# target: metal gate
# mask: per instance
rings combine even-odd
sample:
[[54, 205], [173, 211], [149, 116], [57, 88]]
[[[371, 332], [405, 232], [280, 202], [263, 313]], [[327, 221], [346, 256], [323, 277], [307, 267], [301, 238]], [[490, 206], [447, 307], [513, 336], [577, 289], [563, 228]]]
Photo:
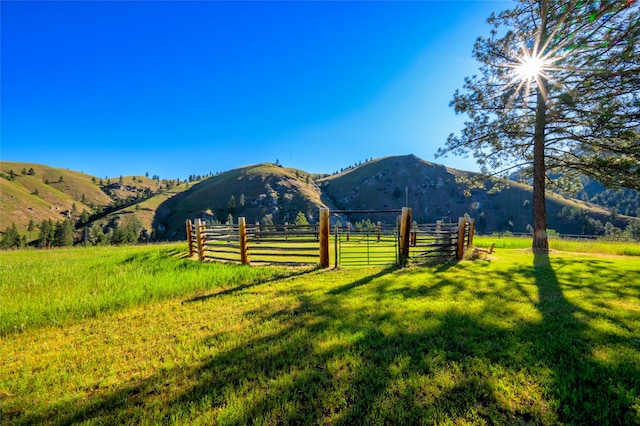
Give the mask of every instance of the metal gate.
[[[399, 264], [399, 226], [396, 220], [396, 224], [390, 225], [379, 222], [375, 225], [359, 229], [352, 228], [350, 222], [343, 226], [334, 226], [333, 233], [336, 266], [357, 266], [378, 265]], [[363, 214], [382, 213], [399, 213], [403, 210], [384, 210], [380, 211], [331, 211], [331, 213], [340, 213], [344, 214], [355, 213]]]
[[350, 232], [334, 233], [334, 237], [337, 241], [337, 265], [348, 266], [377, 265], [384, 265], [398, 263], [398, 236], [397, 227], [393, 227], [392, 229], [384, 230], [380, 232], [367, 230]]

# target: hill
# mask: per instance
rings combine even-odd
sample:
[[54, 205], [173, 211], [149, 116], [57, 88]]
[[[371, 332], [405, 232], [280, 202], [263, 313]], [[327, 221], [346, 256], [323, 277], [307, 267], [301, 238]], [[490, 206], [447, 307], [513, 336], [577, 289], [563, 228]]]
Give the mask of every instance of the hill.
[[[583, 175], [579, 177], [580, 187], [576, 188], [576, 194], [569, 194], [563, 191], [557, 186], [548, 187], [547, 190], [569, 198], [588, 202], [616, 213], [622, 214], [631, 217], [640, 217], [640, 191], [628, 188], [623, 188], [615, 189], [606, 187], [600, 183], [587, 176]], [[509, 179], [516, 181], [531, 184], [531, 178], [521, 170], [511, 173]], [[553, 175], [554, 179], [561, 178], [561, 175]]]
[[[376, 159], [338, 174], [320, 179], [318, 183], [324, 192], [339, 209], [380, 209], [399, 208], [405, 205], [412, 207], [414, 220], [422, 224], [442, 220], [448, 221], [467, 214], [477, 219], [477, 227], [480, 232], [508, 231], [517, 232], [527, 232], [527, 225], [533, 224], [531, 207], [532, 191], [530, 186], [511, 181], [504, 181], [507, 187], [500, 191], [492, 191], [493, 185], [487, 182], [487, 190], [468, 190], [465, 184], [457, 182], [458, 178], [468, 177], [471, 173], [428, 162], [412, 155]], [[548, 227], [562, 233], [579, 234], [583, 232], [585, 224], [568, 213], [577, 211], [600, 222], [613, 221], [615, 225], [625, 227], [628, 219], [620, 217], [613, 219], [610, 211], [592, 204], [564, 198], [555, 194], [547, 194]], [[377, 215], [374, 220], [394, 220], [388, 216]], [[362, 219], [360, 215], [353, 215], [352, 220]]]
[[[102, 224], [117, 216], [118, 212], [127, 212], [129, 208], [141, 203], [158, 194], [157, 204], [173, 194], [172, 187], [179, 186], [176, 182], [137, 176], [123, 176], [111, 178], [99, 178], [80, 172], [38, 164], [18, 162], [7, 162], [3, 161], [0, 166], [0, 228], [3, 232], [9, 224], [15, 223], [21, 232], [25, 232], [30, 221], [39, 224], [44, 220], [50, 219], [55, 222], [67, 218], [74, 220], [78, 226], [86, 224], [80, 222], [80, 216], [84, 211], [89, 218], [89, 224], [97, 222]], [[151, 201], [151, 207], [144, 210], [136, 209], [136, 213], [151, 230], [155, 209]]]
[[[414, 220], [420, 223], [433, 222], [437, 220], [453, 221], [466, 214], [476, 218], [478, 232], [508, 231], [525, 233], [532, 222], [530, 185], [505, 180], [506, 189], [495, 192], [489, 182], [487, 190], [469, 190], [459, 180], [472, 174], [429, 162], [412, 155], [372, 159], [332, 175], [313, 175], [305, 171], [269, 163], [251, 165], [204, 177], [191, 176], [189, 181], [161, 180], [157, 177], [122, 176], [115, 178], [98, 178], [79, 172], [30, 163], [2, 162], [0, 183], [0, 228], [3, 232], [9, 224], [15, 223], [24, 234], [31, 219], [37, 224], [46, 219], [59, 220], [67, 217], [75, 220], [78, 230], [98, 226], [106, 232], [131, 219], [156, 240], [184, 239], [184, 220], [199, 218], [209, 222], [227, 222], [229, 218], [246, 217], [248, 222], [275, 223], [292, 222], [300, 211], [313, 223], [320, 207], [345, 210], [379, 210], [396, 209], [408, 204], [413, 210]], [[592, 203], [549, 193], [547, 205], [549, 228], [564, 234], [591, 234], [603, 232], [605, 223], [609, 222], [622, 229], [632, 219]], [[393, 213], [368, 216], [351, 214], [339, 219], [353, 222], [367, 218], [373, 221], [394, 222]], [[78, 233], [75, 238], [87, 238], [87, 232]], [[594, 192], [593, 182], [587, 189]], [[595, 191], [588, 199], [598, 197]], [[79, 214], [86, 211], [82, 221]]]
[[171, 197], [158, 206], [153, 226], [161, 238], [182, 240], [185, 218], [200, 218], [209, 222], [217, 221], [225, 223], [230, 215], [236, 218], [240, 216], [246, 217], [249, 223], [262, 222], [270, 222], [277, 223], [292, 222], [298, 213], [302, 211], [312, 222], [320, 207], [333, 207], [328, 201], [309, 173], [294, 168], [284, 168], [272, 163], [263, 163], [234, 169], [206, 179]]
[[68, 215], [74, 208], [79, 213], [84, 210], [91, 211], [95, 208], [108, 206], [114, 201], [102, 191], [99, 185], [93, 182], [94, 177], [80, 172], [29, 163], [7, 162], [0, 163], [0, 171], [5, 178], [0, 179], [0, 228], [4, 230], [11, 222], [24, 229], [31, 219], [36, 223], [46, 219], [58, 220]]

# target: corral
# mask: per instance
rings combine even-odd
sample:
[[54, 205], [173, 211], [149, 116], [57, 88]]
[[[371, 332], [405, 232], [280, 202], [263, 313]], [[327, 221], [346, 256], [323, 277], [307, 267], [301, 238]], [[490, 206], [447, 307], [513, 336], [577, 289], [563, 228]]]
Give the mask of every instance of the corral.
[[237, 224], [206, 224], [198, 219], [185, 221], [190, 256], [196, 256], [202, 261], [238, 262], [244, 264], [272, 264], [305, 265], [318, 264], [322, 267], [396, 264], [400, 266], [432, 259], [462, 259], [465, 252], [473, 246], [474, 219], [459, 218], [457, 223], [445, 223], [441, 221], [431, 224], [418, 224], [411, 221], [411, 209], [386, 210], [382, 213], [399, 213], [394, 224], [377, 223], [372, 229], [354, 229], [349, 222], [343, 225], [337, 221], [331, 226], [331, 214], [349, 214], [355, 211], [320, 209], [318, 223], [309, 225], [294, 225], [290, 224], [265, 226], [260, 224], [248, 225], [244, 217], [240, 217]]

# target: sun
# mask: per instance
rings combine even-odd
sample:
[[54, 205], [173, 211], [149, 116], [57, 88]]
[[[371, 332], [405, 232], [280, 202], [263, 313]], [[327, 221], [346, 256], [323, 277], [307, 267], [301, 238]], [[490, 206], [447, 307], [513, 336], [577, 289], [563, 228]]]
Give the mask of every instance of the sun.
[[553, 65], [552, 61], [554, 57], [555, 51], [548, 51], [544, 53], [535, 53], [541, 50], [534, 47], [530, 50], [522, 46], [519, 55], [513, 54], [511, 62], [501, 66], [510, 69], [506, 75], [505, 88], [512, 86], [516, 87], [507, 103], [507, 109], [509, 109], [512, 103], [520, 93], [524, 99], [527, 99], [536, 86], [544, 98], [547, 96], [545, 82], [550, 80], [549, 71], [559, 70], [559, 68]]
[[535, 79], [542, 74], [544, 66], [544, 62], [541, 58], [534, 56], [529, 56], [520, 59], [520, 63], [518, 65], [515, 69], [520, 79], [525, 80], [531, 80]]

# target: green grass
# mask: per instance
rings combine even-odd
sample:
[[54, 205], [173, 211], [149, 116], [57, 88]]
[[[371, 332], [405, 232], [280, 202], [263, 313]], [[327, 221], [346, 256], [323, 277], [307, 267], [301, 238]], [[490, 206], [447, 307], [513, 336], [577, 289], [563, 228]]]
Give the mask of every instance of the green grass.
[[[111, 310], [87, 319], [76, 319], [58, 327], [36, 325], [0, 338], [0, 424], [158, 424], [593, 424], [639, 424], [640, 418], [640, 275], [635, 258], [623, 256], [563, 253], [537, 258], [525, 250], [500, 249], [489, 259], [402, 269], [376, 267], [329, 270], [299, 270], [297, 275], [252, 282], [220, 282], [207, 291], [192, 290]], [[102, 251], [92, 267], [112, 273], [124, 266], [123, 278], [133, 286], [140, 280], [135, 268], [127, 269], [123, 260], [133, 255], [140, 269], [155, 263], [159, 280], [173, 279], [188, 288], [194, 278], [188, 267], [163, 269], [159, 264], [189, 262], [167, 254], [168, 248], [150, 246], [132, 254], [129, 248], [112, 248], [114, 259]], [[50, 266], [49, 299], [58, 298], [60, 292], [73, 291], [74, 283], [62, 284], [65, 275], [44, 255], [38, 261]], [[7, 253], [1, 264], [14, 263], [23, 253]], [[205, 274], [219, 265], [194, 263]], [[11, 271], [2, 286], [18, 287]]]
[[[567, 252], [587, 253], [613, 255], [632, 256], [640, 256], [640, 242], [613, 242], [602, 240], [569, 240], [557, 238], [550, 238], [549, 243], [550, 249]], [[518, 249], [531, 248], [532, 240], [530, 237], [508, 237], [486, 236], [476, 236], [474, 239], [474, 246], [487, 248], [494, 242], [496, 249]]]
[[252, 268], [229, 264], [204, 265], [186, 258], [186, 244], [163, 244], [152, 248], [144, 246], [124, 247], [71, 248], [48, 251], [34, 250], [0, 253], [0, 336], [16, 331], [46, 324], [61, 325], [77, 320], [94, 317], [103, 313], [174, 297], [188, 295], [225, 286], [246, 284], [289, 274], [288, 270], [273, 268]]

